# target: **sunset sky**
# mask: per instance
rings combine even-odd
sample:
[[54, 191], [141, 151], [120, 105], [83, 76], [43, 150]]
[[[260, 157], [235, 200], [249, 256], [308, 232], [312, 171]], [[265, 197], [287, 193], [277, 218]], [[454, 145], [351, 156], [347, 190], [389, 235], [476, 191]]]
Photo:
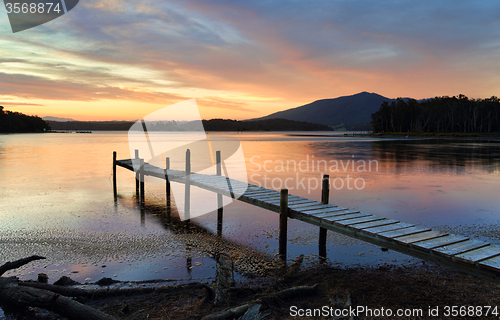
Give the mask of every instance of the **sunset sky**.
[[363, 91], [374, 92], [390, 98], [409, 97], [418, 99], [439, 96], [464, 94], [472, 98], [500, 97], [500, 1], [220, 1], [80, 0], [79, 4], [64, 16], [40, 26], [14, 34], [11, 29], [5, 7], [0, 5], [0, 104], [7, 109], [35, 115], [65, 117], [81, 120], [135, 120], [163, 107], [195, 97], [203, 118], [249, 119], [305, 104], [316, 100], [354, 94]]

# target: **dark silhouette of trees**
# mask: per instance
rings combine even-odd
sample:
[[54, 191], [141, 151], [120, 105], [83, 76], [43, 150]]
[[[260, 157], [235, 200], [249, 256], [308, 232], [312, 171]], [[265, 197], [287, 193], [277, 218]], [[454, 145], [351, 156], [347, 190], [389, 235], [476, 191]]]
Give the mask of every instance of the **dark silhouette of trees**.
[[50, 130], [50, 127], [44, 120], [37, 116], [29, 116], [18, 112], [4, 111], [4, 107], [0, 105], [0, 133], [27, 133], [42, 132], [45, 130]]
[[498, 98], [494, 96], [484, 99], [470, 99], [462, 94], [457, 97], [450, 97], [446, 96], [425, 100], [419, 102], [413, 99], [405, 100], [399, 98], [395, 101], [390, 103], [384, 102], [378, 111], [373, 114], [371, 123], [375, 132], [427, 132], [434, 133], [451, 132], [474, 133], [500, 132], [500, 102]]
[[[207, 131], [333, 131], [332, 127], [322, 124], [282, 119], [271, 119], [244, 121], [221, 119], [202, 120], [203, 128]], [[93, 131], [104, 130], [114, 131], [125, 130], [129, 130], [134, 123], [129, 121], [78, 121], [58, 122], [48, 120], [47, 123], [55, 130], [89, 130]], [[198, 121], [189, 122], [175, 121], [156, 121], [147, 123], [147, 131], [188, 131], [197, 130], [201, 127]], [[142, 130], [141, 126], [138, 130]]]
[[223, 119], [219, 119], [203, 120], [203, 125], [206, 131], [333, 131], [333, 129], [327, 125], [315, 123], [275, 118], [272, 119], [246, 121], [242, 121]]

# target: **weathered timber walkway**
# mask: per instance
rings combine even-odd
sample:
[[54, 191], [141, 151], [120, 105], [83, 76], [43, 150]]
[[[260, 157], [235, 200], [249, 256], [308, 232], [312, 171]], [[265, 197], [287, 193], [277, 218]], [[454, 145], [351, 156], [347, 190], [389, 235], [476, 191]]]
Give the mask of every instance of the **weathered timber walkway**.
[[[188, 178], [191, 185], [233, 198], [271, 211], [280, 213], [280, 253], [286, 257], [286, 221], [288, 217], [306, 222], [320, 227], [320, 245], [326, 243], [326, 230], [330, 230], [383, 247], [472, 274], [500, 282], [500, 246], [458, 235], [449, 234], [421, 226], [373, 215], [327, 203], [328, 193], [326, 193], [326, 199], [321, 202], [293, 195], [288, 196], [287, 190], [275, 191], [222, 176], [218, 168], [219, 175], [210, 175], [191, 173]], [[167, 176], [169, 181], [185, 183], [186, 179], [185, 171], [161, 169], [144, 162], [142, 174], [163, 179]], [[134, 171], [131, 159], [117, 160], [114, 154], [114, 173], [116, 173], [116, 165]], [[323, 180], [323, 198], [325, 193], [325, 180]], [[141, 170], [137, 166], [136, 173]], [[143, 198], [144, 187], [141, 192]]]

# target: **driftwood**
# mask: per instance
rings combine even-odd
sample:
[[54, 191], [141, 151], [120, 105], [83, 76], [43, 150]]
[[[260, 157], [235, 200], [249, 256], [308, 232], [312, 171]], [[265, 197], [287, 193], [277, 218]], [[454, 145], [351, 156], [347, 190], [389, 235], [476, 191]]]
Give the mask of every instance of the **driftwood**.
[[8, 262], [1, 266], [0, 267], [0, 276], [1, 276], [6, 272], [20, 267], [33, 261], [38, 260], [45, 259], [47, 258], [40, 256], [34, 255], [29, 257], [17, 260], [12, 262]]
[[268, 313], [262, 313], [260, 312], [261, 304], [254, 304], [246, 311], [244, 315], [239, 318], [239, 320], [260, 320], [264, 318], [270, 314]]
[[[71, 297], [100, 298], [104, 298], [123, 295], [129, 296], [127, 295], [145, 294], [153, 292], [173, 290], [172, 291], [178, 290], [176, 287], [168, 286], [142, 287], [136, 288], [94, 289], [84, 289], [69, 287], [33, 282], [19, 282], [19, 286], [29, 287], [52, 291], [61, 295]], [[197, 286], [201, 288], [210, 289], [209, 295], [213, 295], [213, 291], [207, 285], [200, 283], [191, 283], [186, 285]]]
[[287, 289], [256, 300], [254, 300], [246, 304], [227, 310], [211, 314], [201, 319], [203, 320], [222, 320], [238, 318], [242, 316], [251, 308], [256, 305], [265, 305], [269, 306], [287, 299], [313, 294], [317, 292], [318, 286], [317, 284], [313, 286], [301, 286]]
[[[5, 277], [0, 277], [0, 300], [2, 303], [20, 307], [40, 307], [57, 313], [69, 319], [82, 320], [112, 320], [116, 318], [88, 306], [82, 304], [72, 299], [51, 291], [42, 289], [19, 285], [20, 283], [18, 279], [14, 277], [7, 278]], [[36, 256], [32, 256], [27, 258], [22, 259], [12, 262], [8, 262], [0, 267], [0, 275], [5, 273], [6, 271], [18, 268], [34, 260], [45, 259], [44, 257]]]

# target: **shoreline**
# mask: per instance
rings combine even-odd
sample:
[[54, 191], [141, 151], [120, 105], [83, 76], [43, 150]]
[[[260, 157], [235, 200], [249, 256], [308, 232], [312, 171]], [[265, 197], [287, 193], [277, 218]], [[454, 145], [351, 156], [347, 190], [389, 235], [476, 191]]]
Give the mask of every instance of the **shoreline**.
[[[297, 319], [290, 313], [293, 306], [303, 310], [320, 309], [325, 306], [337, 308], [358, 307], [381, 308], [394, 310], [401, 309], [423, 309], [423, 316], [409, 317], [413, 319], [436, 319], [436, 317], [426, 316], [429, 307], [439, 306], [442, 312], [445, 306], [463, 306], [500, 305], [500, 298], [495, 293], [500, 288], [500, 284], [461, 273], [454, 270], [429, 263], [423, 263], [410, 266], [385, 265], [374, 268], [349, 268], [345, 269], [323, 266], [300, 271], [294, 274], [282, 275], [276, 278], [268, 277], [238, 283], [231, 291], [232, 296], [231, 303], [227, 306], [215, 307], [211, 304], [201, 302], [204, 294], [198, 290], [188, 290], [184, 293], [157, 300], [161, 306], [145, 305], [148, 296], [141, 302], [134, 299], [127, 301], [96, 301], [94, 306], [121, 319], [146, 319], [146, 314], [153, 319], [199, 319], [222, 310], [243, 305], [258, 297], [264, 296], [269, 293], [270, 288], [281, 290], [289, 288], [318, 285], [318, 293], [282, 300], [278, 304], [269, 306], [263, 305], [260, 311], [271, 314], [265, 319]], [[121, 311], [127, 306], [132, 310], [141, 312], [131, 317]], [[358, 319], [370, 319], [374, 317], [359, 316]], [[397, 319], [397, 317], [379, 317], [383, 319]], [[316, 318], [307, 316], [302, 318], [309, 319]], [[136, 302], [138, 307], [132, 307]], [[438, 318], [444, 318], [443, 313]], [[466, 316], [457, 319], [470, 318]]]
[[434, 133], [412, 132], [407, 133], [399, 132], [393, 133], [373, 133], [365, 135], [370, 137], [387, 138], [403, 138], [407, 137], [418, 138], [500, 138], [500, 133], [462, 133], [458, 132], [450, 133]]
[[[89, 300], [86, 304], [113, 316], [117, 319], [199, 319], [227, 309], [237, 307], [286, 289], [317, 285], [317, 289], [314, 293], [289, 297], [272, 304], [263, 304], [260, 312], [269, 313], [268, 319], [297, 319], [297, 315], [293, 316], [293, 310], [302, 310], [306, 313], [310, 310], [321, 310], [325, 307], [337, 309], [356, 308], [360, 307], [381, 310], [421, 310], [422, 314], [414, 317], [376, 317], [382, 319], [429, 319], [444, 318], [445, 306], [500, 306], [500, 298], [496, 293], [500, 288], [500, 283], [479, 278], [430, 263], [421, 261], [407, 266], [400, 266], [387, 264], [376, 267], [361, 267], [339, 268], [329, 265], [320, 265], [302, 270], [295, 270], [292, 263], [278, 274], [238, 282], [230, 289], [231, 295], [230, 301], [227, 305], [215, 306], [204, 299], [207, 291], [195, 283], [178, 285], [160, 289], [150, 293], [111, 297]], [[32, 319], [63, 319], [36, 308], [28, 311], [28, 317]], [[439, 308], [439, 317], [428, 315], [429, 309]], [[372, 315], [358, 314], [358, 319], [373, 319]], [[455, 319], [467, 319], [471, 317], [458, 315]], [[319, 317], [305, 316], [299, 318], [310, 319]], [[499, 318], [493, 315], [483, 318]]]

